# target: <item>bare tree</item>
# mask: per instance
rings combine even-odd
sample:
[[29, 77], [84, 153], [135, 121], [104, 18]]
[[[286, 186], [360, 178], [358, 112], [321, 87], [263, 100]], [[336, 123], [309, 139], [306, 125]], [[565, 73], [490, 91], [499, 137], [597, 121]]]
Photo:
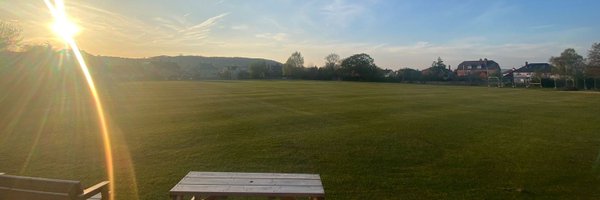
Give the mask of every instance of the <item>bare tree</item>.
[[339, 68], [340, 60], [340, 56], [334, 53], [332, 53], [325, 57], [326, 62], [325, 63], [325, 67], [327, 67], [335, 69]]
[[295, 76], [299, 76], [298, 72], [302, 70], [304, 67], [304, 59], [300, 52], [294, 52], [288, 59], [284, 65], [283, 68], [283, 76], [287, 78], [293, 77]]
[[22, 32], [21, 28], [11, 23], [3, 21], [0, 21], [0, 51], [4, 51], [16, 47], [17, 44], [22, 40], [21, 33]]
[[550, 57], [550, 61], [554, 66], [554, 72], [562, 76], [565, 80], [565, 88], [568, 84], [568, 79], [571, 79], [573, 83], [572, 87], [577, 87], [576, 83], [577, 79], [581, 77], [584, 65], [584, 60], [582, 56], [578, 54], [574, 49], [568, 48], [563, 51], [559, 57]]
[[594, 84], [594, 89], [598, 89], [597, 88], [596, 80], [600, 78], [600, 43], [594, 43], [591, 48], [588, 52], [587, 60], [587, 64], [585, 72], [586, 72], [586, 76], [593, 78]]

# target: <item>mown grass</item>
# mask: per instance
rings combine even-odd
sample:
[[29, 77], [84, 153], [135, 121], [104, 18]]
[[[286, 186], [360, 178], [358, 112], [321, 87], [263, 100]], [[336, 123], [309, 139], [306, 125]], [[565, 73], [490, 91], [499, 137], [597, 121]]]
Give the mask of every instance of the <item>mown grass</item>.
[[[328, 199], [484, 199], [541, 198], [592, 199], [600, 197], [600, 94], [559, 92], [547, 90], [371, 83], [292, 81], [208, 81], [204, 82], [139, 82], [117, 83], [101, 88], [110, 116], [115, 154], [117, 198], [122, 199], [168, 199], [168, 191], [189, 171], [289, 172], [294, 173], [317, 173], [321, 175]], [[20, 106], [3, 104], [3, 119], [8, 121], [0, 124], [3, 131], [0, 140], [0, 171], [15, 174], [82, 180], [87, 185], [106, 179], [101, 141], [89, 99], [66, 94], [45, 104], [37, 102], [36, 106], [24, 106], [18, 116]]]

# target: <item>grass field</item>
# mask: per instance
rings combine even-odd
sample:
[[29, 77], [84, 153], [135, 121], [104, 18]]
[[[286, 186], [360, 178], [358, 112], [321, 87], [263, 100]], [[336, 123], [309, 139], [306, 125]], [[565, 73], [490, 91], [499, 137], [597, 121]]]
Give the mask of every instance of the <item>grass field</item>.
[[[289, 172], [294, 173], [318, 173], [322, 177], [327, 199], [500, 199], [527, 198], [600, 199], [600, 93], [576, 93], [545, 90], [373, 83], [291, 81], [215, 81], [211, 82], [141, 82], [119, 83], [101, 89], [109, 112], [114, 144], [118, 199], [168, 199], [168, 191], [189, 171]], [[106, 179], [101, 140], [91, 102], [84, 93], [71, 92], [60, 95], [49, 94], [44, 98], [31, 94], [13, 95], [30, 101], [15, 100], [2, 104], [0, 143], [0, 172], [56, 178], [82, 180], [86, 186]]]

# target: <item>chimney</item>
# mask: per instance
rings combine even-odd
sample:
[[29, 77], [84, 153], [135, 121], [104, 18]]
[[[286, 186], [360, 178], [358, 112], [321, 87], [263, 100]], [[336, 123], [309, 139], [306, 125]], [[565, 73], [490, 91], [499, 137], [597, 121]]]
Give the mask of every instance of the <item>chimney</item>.
[[528, 66], [528, 62], [526, 60], [525, 65], [526, 66]]
[[448, 70], [451, 71], [451, 65], [448, 65]]

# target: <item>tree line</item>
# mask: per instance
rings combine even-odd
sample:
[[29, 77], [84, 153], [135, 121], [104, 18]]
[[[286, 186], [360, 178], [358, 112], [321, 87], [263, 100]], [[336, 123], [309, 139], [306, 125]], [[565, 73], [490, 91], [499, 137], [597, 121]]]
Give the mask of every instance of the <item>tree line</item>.
[[[324, 57], [324, 62], [322, 66], [305, 66], [304, 58], [300, 52], [293, 52], [284, 64], [275, 64], [264, 61], [257, 61], [244, 66], [231, 66], [220, 69], [208, 63], [202, 63], [197, 68], [186, 66], [179, 66], [175, 61], [149, 60], [142, 61], [134, 59], [112, 59], [119, 61], [109, 65], [98, 56], [86, 55], [91, 66], [97, 66], [93, 70], [97, 75], [106, 79], [135, 80], [185, 80], [206, 78], [205, 73], [215, 73], [215, 78], [224, 79], [241, 79], [284, 79], [317, 80], [361, 81], [370, 82], [399, 82], [414, 83], [439, 82], [454, 83], [467, 80], [465, 77], [458, 77], [455, 72], [451, 71], [440, 57], [433, 61], [430, 67], [424, 70], [404, 68], [398, 70], [384, 69], [377, 66], [371, 56], [365, 53], [354, 54], [346, 58], [341, 58], [338, 54], [332, 53]], [[598, 88], [596, 83], [600, 76], [600, 43], [594, 43], [585, 58], [571, 48], [566, 49], [558, 56], [553, 56], [549, 60], [553, 67], [552, 72], [560, 81], [564, 81], [563, 87], [570, 88]], [[39, 45], [25, 46], [21, 56], [15, 56], [14, 50], [21, 40], [21, 29], [8, 23], [0, 21], [0, 51], [2, 55], [3, 65], [10, 64], [11, 58], [19, 58], [24, 59], [22, 55], [39, 55], [43, 50], [48, 55], [66, 54], [53, 50], [50, 45]], [[477, 76], [467, 77], [471, 82], [485, 82], [486, 78]], [[491, 74], [487, 76], [496, 76], [501, 78], [502, 74]], [[11, 66], [2, 66], [4, 71]], [[39, 60], [43, 58], [35, 58]]]
[[[339, 55], [332, 53], [325, 57], [323, 66], [304, 67], [304, 58], [300, 52], [293, 52], [283, 66], [283, 79], [327, 80], [359, 81], [380, 82], [393, 82], [424, 83], [432, 81], [439, 82], [457, 82], [464, 81], [468, 79], [472, 82], [482, 82], [489, 81], [489, 77], [471, 76], [473, 77], [458, 77], [455, 72], [451, 71], [441, 57], [433, 61], [430, 67], [424, 70], [408, 68], [403, 68], [398, 70], [384, 69], [379, 67], [374, 63], [374, 59], [369, 55], [364, 53], [356, 54], [346, 58], [341, 59]], [[586, 58], [580, 55], [572, 48], [567, 48], [558, 56], [553, 56], [548, 60], [552, 67], [552, 72], [555, 81], [557, 79], [564, 82], [563, 87], [574, 89], [580, 88], [587, 89], [592, 88], [597, 88], [597, 80], [600, 79], [600, 43], [594, 43], [589, 50]], [[500, 72], [487, 75], [502, 79]]]

